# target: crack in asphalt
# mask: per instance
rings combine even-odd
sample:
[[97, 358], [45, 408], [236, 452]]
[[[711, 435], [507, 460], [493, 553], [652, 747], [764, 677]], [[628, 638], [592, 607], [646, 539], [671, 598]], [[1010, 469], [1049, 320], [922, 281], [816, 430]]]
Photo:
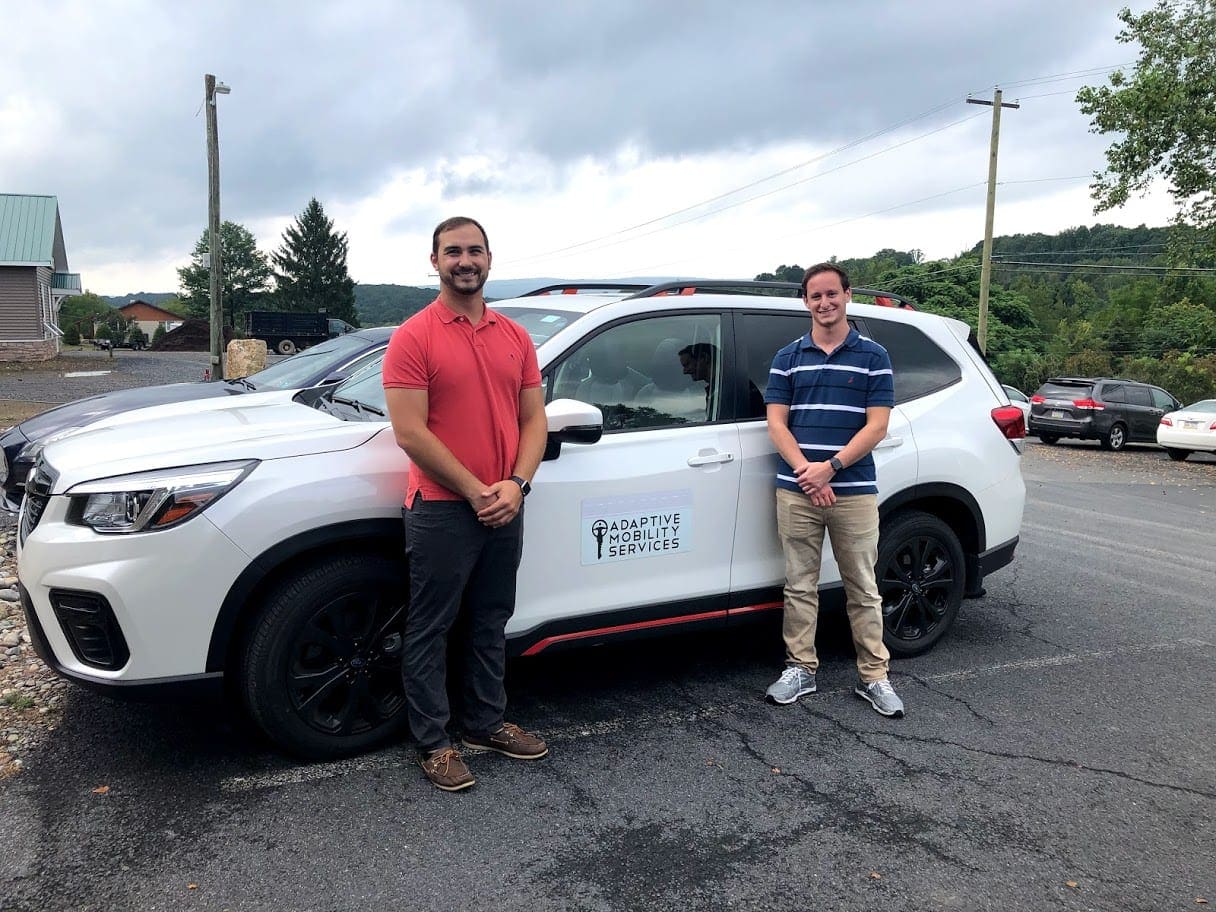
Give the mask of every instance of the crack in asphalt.
[[[714, 718], [713, 723], [717, 729], [735, 736], [744, 752], [757, 762], [770, 770], [780, 770], [778, 778], [792, 780], [803, 790], [815, 798], [830, 814], [831, 824], [837, 826], [855, 823], [859, 818], [875, 831], [887, 834], [894, 839], [916, 846], [937, 860], [975, 874], [982, 873], [980, 869], [951, 854], [911, 829], [900, 826], [902, 822], [914, 826], [927, 822], [959, 833], [959, 828], [946, 822], [913, 812], [883, 813], [869, 808], [864, 802], [874, 799], [873, 795], [854, 795], [859, 801], [851, 802], [839, 795], [826, 792], [805, 777], [776, 763], [753, 744], [751, 739], [742, 729], [729, 724], [724, 718]], [[836, 720], [808, 710], [807, 714], [825, 719], [837, 727], [848, 729]], [[820, 827], [795, 827], [796, 835]], [[902, 766], [907, 766], [896, 758], [892, 758]]]
[[941, 738], [926, 737], [892, 732], [875, 732], [874, 735], [912, 743], [929, 744], [945, 747], [949, 747], [998, 759], [1031, 761], [1055, 767], [1109, 775], [1142, 785], [1176, 792], [1200, 798], [1216, 799], [1216, 793], [1171, 783], [1156, 781], [1136, 776], [1117, 769], [1092, 766], [1078, 761], [1009, 752], [991, 750], [967, 745]]
[[903, 676], [915, 682], [931, 693], [961, 705], [974, 717], [978, 720], [993, 728], [997, 727], [999, 723], [975, 709], [970, 702], [964, 699], [932, 685], [928, 679], [916, 674], [907, 674]]

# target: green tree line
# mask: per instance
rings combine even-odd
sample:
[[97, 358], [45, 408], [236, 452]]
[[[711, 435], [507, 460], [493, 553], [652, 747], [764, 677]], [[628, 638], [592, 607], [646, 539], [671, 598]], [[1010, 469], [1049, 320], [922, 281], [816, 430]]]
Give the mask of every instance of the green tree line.
[[[1179, 229], [1095, 225], [1053, 234], [1014, 235], [995, 239], [989, 309], [987, 359], [1000, 380], [1031, 393], [1049, 376], [1119, 376], [1158, 384], [1185, 402], [1216, 395], [1216, 267], [1205, 261], [1186, 269], [1169, 265]], [[881, 250], [871, 257], [839, 260], [854, 284], [890, 290], [911, 299], [918, 309], [962, 320], [975, 330], [978, 320], [980, 257], [978, 248], [951, 259], [924, 262], [919, 251]], [[800, 281], [803, 268], [784, 264], [775, 271], [757, 274], [756, 278]]]

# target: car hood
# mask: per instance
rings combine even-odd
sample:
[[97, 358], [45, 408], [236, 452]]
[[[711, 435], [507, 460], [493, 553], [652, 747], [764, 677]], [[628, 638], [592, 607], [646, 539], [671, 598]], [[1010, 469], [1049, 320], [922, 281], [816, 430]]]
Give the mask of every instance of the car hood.
[[229, 398], [248, 391], [238, 384], [191, 382], [122, 390], [101, 394], [67, 403], [50, 409], [20, 423], [17, 428], [29, 441], [37, 441], [66, 429], [81, 427], [111, 415], [152, 406], [212, 398]]
[[250, 459], [269, 460], [349, 449], [360, 445], [389, 426], [387, 422], [344, 421], [325, 412], [267, 394], [245, 397], [262, 401], [245, 404], [235, 399], [228, 407], [151, 419], [126, 421], [112, 426], [91, 426], [48, 443], [41, 457], [58, 477], [53, 493], [60, 493], [83, 481], [173, 466], [187, 466], [227, 460]]

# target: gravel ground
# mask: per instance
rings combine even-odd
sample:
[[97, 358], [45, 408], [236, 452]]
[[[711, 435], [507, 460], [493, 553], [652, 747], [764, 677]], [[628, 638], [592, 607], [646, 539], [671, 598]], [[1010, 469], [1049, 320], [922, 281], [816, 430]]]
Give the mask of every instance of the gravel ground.
[[[209, 358], [207, 352], [170, 352], [158, 353], [117, 350], [112, 358], [105, 351], [82, 350], [65, 352], [50, 361], [33, 364], [6, 363], [0, 366], [0, 399], [60, 403], [115, 390], [151, 385], [202, 380]], [[87, 376], [67, 376], [71, 374], [83, 374]]]
[[[15, 517], [0, 511], [0, 780], [19, 772], [23, 758], [58, 722], [62, 697], [70, 685], [43, 664], [31, 647], [16, 589]], [[205, 352], [140, 353], [118, 350], [111, 359], [105, 351], [66, 351], [54, 360], [34, 364], [0, 363], [0, 401], [9, 400], [16, 408], [10, 411], [20, 419], [59, 403], [115, 390], [159, 384], [201, 380], [210, 355]], [[67, 376], [83, 372], [89, 376]]]

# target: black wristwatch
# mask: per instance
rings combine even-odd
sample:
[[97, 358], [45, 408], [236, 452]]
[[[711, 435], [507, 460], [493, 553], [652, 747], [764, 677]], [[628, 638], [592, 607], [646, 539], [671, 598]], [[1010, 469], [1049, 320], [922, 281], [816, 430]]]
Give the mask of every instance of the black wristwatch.
[[522, 496], [526, 497], [531, 492], [531, 486], [529, 482], [523, 478], [517, 475], [513, 475], [508, 479], [519, 485]]
[[829, 459], [829, 463], [834, 472], [839, 473], [844, 467], [840, 460], [835, 455]]

